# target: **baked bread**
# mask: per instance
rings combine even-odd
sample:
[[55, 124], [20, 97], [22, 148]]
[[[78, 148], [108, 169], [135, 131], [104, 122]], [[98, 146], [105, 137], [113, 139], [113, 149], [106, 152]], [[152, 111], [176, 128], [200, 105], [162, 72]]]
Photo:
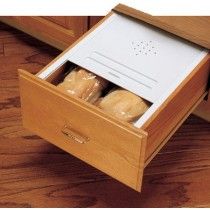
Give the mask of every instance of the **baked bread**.
[[101, 96], [102, 90], [108, 85], [107, 81], [97, 76], [92, 73], [85, 70], [86, 69], [79, 68], [72, 71], [65, 77], [64, 81], [57, 86], [59, 89], [70, 94], [70, 95], [78, 97], [88, 102], [93, 103]]
[[123, 121], [129, 122], [133, 122], [134, 121], [146, 112], [146, 111], [149, 107], [149, 103], [138, 96], [126, 90], [122, 89], [116, 89], [105, 96], [102, 100], [100, 98], [98, 105], [101, 109]]

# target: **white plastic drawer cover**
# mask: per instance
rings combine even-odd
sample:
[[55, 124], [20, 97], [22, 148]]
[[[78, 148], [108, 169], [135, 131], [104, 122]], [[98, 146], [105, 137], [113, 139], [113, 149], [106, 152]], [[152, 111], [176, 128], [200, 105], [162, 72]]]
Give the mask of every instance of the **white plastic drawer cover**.
[[122, 87], [131, 91], [153, 103], [171, 85], [179, 80], [193, 69], [202, 59], [206, 54], [203, 48], [188, 42], [184, 40], [140, 21], [135, 21], [134, 19], [116, 14], [114, 14], [109, 18], [95, 30], [87, 36], [69, 52], [69, 60], [97, 74]]

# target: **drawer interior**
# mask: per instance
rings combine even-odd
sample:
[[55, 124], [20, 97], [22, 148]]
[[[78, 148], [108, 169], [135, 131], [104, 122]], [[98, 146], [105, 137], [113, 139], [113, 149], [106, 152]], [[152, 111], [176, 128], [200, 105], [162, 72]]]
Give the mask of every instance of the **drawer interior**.
[[[48, 76], [50, 77], [46, 77], [45, 80], [46, 81], [56, 86], [57, 86], [64, 81], [65, 77], [74, 71], [77, 72], [81, 69], [84, 70], [89, 73], [89, 72], [93, 75], [95, 75], [96, 74], [92, 74], [92, 72], [86, 70], [69, 61], [66, 62], [60, 66], [59, 67], [56, 71], [52, 71], [54, 72]], [[103, 88], [102, 93], [99, 98], [98, 101], [99, 101], [105, 97], [110, 93], [115, 90], [123, 90], [122, 88], [118, 86], [107, 80], [102, 79], [104, 80], [102, 81], [106, 81], [106, 86], [107, 87]], [[144, 99], [143, 99], [145, 103], [148, 108], [152, 106], [152, 103], [147, 101]], [[135, 123], [139, 120], [140, 116], [135, 119], [135, 120], [130, 123], [135, 126]], [[92, 104], [97, 108], [99, 107], [96, 100], [96, 102]], [[68, 95], [68, 91], [64, 91], [67, 92]]]

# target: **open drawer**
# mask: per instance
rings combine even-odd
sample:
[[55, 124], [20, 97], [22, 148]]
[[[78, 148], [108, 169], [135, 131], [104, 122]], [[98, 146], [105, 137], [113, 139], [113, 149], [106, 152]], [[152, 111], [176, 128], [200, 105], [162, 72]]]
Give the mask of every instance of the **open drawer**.
[[[186, 43], [178, 38], [161, 31], [166, 36], [171, 36], [179, 42], [183, 42], [190, 47], [199, 51], [199, 59], [192, 59], [192, 65], [187, 65], [187, 69], [184, 74], [178, 74], [177, 78], [170, 77], [176, 81], [170, 87], [166, 85], [167, 80], [163, 79], [160, 91], [166, 90], [160, 97], [154, 98], [157, 94], [154, 86], [154, 92], [142, 91], [141, 96], [144, 96], [153, 103], [150, 109], [134, 124], [123, 122], [112, 116], [106, 113], [97, 107], [82, 100], [71, 96], [59, 90], [52, 82], [63, 71], [61, 67], [66, 61], [70, 61], [87, 69], [113, 82], [115, 81], [106, 75], [97, 71], [97, 65], [95, 66], [89, 62], [83, 62], [89, 40], [95, 40], [93, 35], [100, 27], [106, 25], [109, 20], [112, 24], [116, 21], [110, 21], [114, 16], [119, 17], [121, 21], [127, 18], [129, 19], [129, 23], [142, 24], [146, 27], [152, 27], [146, 24], [113, 11], [109, 14], [99, 23], [36, 75], [33, 75], [23, 70], [19, 70], [21, 102], [24, 127], [29, 129], [55, 145], [134, 189], [140, 192], [142, 182], [143, 172], [145, 167], [165, 144], [177, 129], [203, 98], [207, 95], [208, 91], [207, 87], [209, 75], [209, 54], [204, 50], [193, 44]], [[129, 82], [116, 82], [114, 83], [137, 94], [142, 90], [137, 91], [133, 85]], [[99, 53], [92, 49], [94, 59], [101, 59]], [[112, 65], [112, 60], [103, 59], [103, 64]], [[165, 63], [172, 68], [172, 64], [168, 59]], [[95, 42], [95, 46], [104, 48]], [[128, 52], [123, 51], [124, 55], [128, 55]], [[102, 39], [101, 44], [107, 41]], [[182, 45], [180, 49], [185, 50]], [[125, 62], [129, 62], [128, 58]], [[165, 62], [161, 62], [163, 66]]]

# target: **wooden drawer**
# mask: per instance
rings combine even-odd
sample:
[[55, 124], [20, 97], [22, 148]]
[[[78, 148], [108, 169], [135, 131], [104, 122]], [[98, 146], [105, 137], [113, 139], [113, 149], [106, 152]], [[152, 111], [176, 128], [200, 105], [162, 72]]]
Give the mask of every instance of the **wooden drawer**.
[[33, 75], [23, 70], [19, 70], [20, 82], [20, 87], [23, 121], [24, 126], [50, 142], [109, 175], [137, 191], [141, 191], [143, 172], [145, 167], [165, 144], [177, 129], [193, 110], [207, 94], [207, 88], [210, 64], [210, 60], [209, 53], [176, 88], [164, 102], [161, 107], [158, 108], [144, 125], [138, 128], [128, 123], [119, 121], [119, 120], [105, 113], [98, 108], [80, 99], [74, 98], [62, 92], [49, 82], [37, 77], [44, 71], [51, 66], [55, 65], [58, 60], [66, 55], [66, 53], [81, 41], [92, 31], [105, 21], [109, 15], [53, 61], [39, 73], [37, 75]]
[[141, 175], [143, 172], [145, 144], [146, 140], [146, 133], [141, 130], [135, 129], [131, 126], [120, 123], [118, 121], [107, 116], [102, 112], [94, 107], [82, 101], [68, 96], [59, 92], [56, 87], [24, 71], [20, 71], [20, 86], [23, 120], [24, 127], [28, 128], [57, 146], [110, 175], [135, 189], [140, 189]]

